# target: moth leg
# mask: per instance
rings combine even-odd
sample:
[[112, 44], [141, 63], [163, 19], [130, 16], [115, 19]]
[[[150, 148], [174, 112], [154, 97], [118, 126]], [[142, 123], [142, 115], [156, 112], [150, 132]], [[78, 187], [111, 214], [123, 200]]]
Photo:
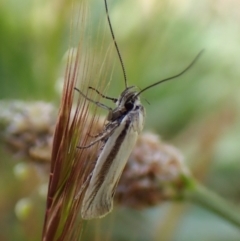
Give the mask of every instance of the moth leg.
[[87, 133], [87, 135], [93, 138], [96, 138], [101, 136], [105, 133], [107, 133], [105, 132], [109, 130], [107, 129], [112, 130], [110, 129], [115, 128], [115, 125], [119, 126], [115, 123], [108, 123], [107, 125], [106, 123], [104, 130], [95, 135], [93, 135], [89, 133]]
[[97, 133], [99, 134], [93, 135], [89, 133], [87, 133], [87, 135], [93, 138], [96, 138], [102, 135], [104, 133], [102, 132]]
[[88, 132], [87, 135], [93, 138], [96, 138], [101, 136], [105, 133], [113, 128], [115, 128], [115, 125], [119, 126], [114, 122], [112, 123], [110, 123], [106, 124], [104, 130], [95, 135], [93, 135]]
[[95, 101], [89, 98], [78, 89], [75, 87], [74, 89], [80, 93], [84, 98], [100, 107], [104, 109], [106, 109], [110, 112], [112, 112], [112, 108], [109, 107], [97, 101]]
[[109, 137], [113, 132], [119, 125], [119, 123], [115, 122], [116, 123], [112, 123], [110, 127], [109, 125], [107, 129], [106, 128], [104, 132], [100, 133], [99, 134], [99, 138], [98, 138], [90, 143], [89, 145], [85, 146], [77, 146], [78, 149], [84, 149], [88, 148], [92, 146], [100, 141], [101, 141]]
[[112, 100], [115, 104], [116, 103], [118, 99], [116, 98], [109, 97], [104, 95], [101, 93], [96, 89], [90, 86], [89, 85], [89, 89], [93, 90], [102, 97], [106, 99]]

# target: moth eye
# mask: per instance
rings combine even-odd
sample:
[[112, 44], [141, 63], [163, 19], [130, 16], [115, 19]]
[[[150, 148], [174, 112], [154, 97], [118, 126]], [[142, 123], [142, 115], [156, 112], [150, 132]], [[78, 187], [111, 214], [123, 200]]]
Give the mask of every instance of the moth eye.
[[133, 105], [134, 106], [132, 102], [128, 102], [124, 104], [126, 105], [125, 106], [126, 110], [130, 110], [133, 109]]

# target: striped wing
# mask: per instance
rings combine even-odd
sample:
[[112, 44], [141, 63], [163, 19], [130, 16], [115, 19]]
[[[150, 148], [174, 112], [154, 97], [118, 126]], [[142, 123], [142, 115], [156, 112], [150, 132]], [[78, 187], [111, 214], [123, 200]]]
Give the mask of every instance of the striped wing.
[[112, 210], [113, 204], [113, 198], [117, 185], [127, 161], [137, 141], [138, 135], [141, 131], [143, 127], [144, 117], [144, 111], [142, 107], [142, 110], [129, 113], [129, 114], [124, 117], [118, 127], [114, 130], [113, 134], [109, 137], [104, 147], [99, 156], [95, 167], [88, 187], [84, 196], [81, 212], [82, 218], [85, 219], [99, 218], [104, 216]]

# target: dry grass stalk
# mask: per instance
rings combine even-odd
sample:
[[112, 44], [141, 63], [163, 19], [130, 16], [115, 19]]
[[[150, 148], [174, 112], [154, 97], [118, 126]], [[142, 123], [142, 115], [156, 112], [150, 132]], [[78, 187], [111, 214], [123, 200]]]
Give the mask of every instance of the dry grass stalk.
[[[97, 81], [94, 77], [95, 72], [89, 69], [93, 64], [92, 60], [86, 52], [84, 39], [80, 39], [76, 53], [71, 49], [69, 53], [66, 70], [62, 99], [56, 126], [55, 131], [52, 150], [50, 174], [49, 186], [47, 198], [46, 212], [42, 240], [46, 241], [63, 240], [79, 240], [81, 229], [81, 222], [77, 222], [83, 194], [80, 190], [85, 185], [94, 163], [91, 161], [95, 159], [98, 145], [94, 145], [94, 147], [89, 149], [78, 149], [77, 146], [83, 146], [88, 144], [91, 138], [86, 133], [98, 133], [97, 126], [96, 107], [93, 115], [89, 115], [89, 102], [74, 90], [76, 86], [86, 93], [86, 89], [90, 84], [91, 79]], [[81, 28], [81, 34], [84, 35], [86, 30], [86, 20], [87, 10], [84, 1], [81, 1], [78, 16], [79, 16], [78, 23]], [[74, 95], [78, 96], [77, 104], [76, 108], [74, 108]], [[78, 74], [80, 77], [80, 88], [77, 84]], [[92, 95], [90, 98], [94, 98]]]

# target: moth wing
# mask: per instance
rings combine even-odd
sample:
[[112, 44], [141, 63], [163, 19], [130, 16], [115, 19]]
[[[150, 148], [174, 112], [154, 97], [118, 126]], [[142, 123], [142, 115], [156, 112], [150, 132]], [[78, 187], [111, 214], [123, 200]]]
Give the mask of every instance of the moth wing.
[[141, 133], [144, 125], [145, 115], [145, 110], [143, 106], [141, 104], [139, 107], [139, 111], [138, 111], [131, 113], [130, 117], [132, 121], [132, 125], [134, 130], [135, 131], [139, 134]]
[[103, 217], [108, 214], [112, 210], [113, 206], [113, 197], [115, 193], [117, 185], [122, 173], [124, 168], [135, 145], [138, 137], [139, 132], [142, 130], [144, 118], [143, 111], [137, 112], [125, 117], [122, 121], [120, 125], [116, 128], [114, 132], [108, 139], [101, 153], [100, 154], [93, 172], [93, 174], [88, 187], [84, 196], [81, 212], [82, 218], [85, 219], [99, 218]]
[[106, 190], [98, 192], [98, 193], [91, 204], [91, 205], [88, 206], [86, 202], [86, 205], [82, 206], [81, 213], [82, 218], [85, 219], [101, 218], [108, 214], [108, 213], [112, 211], [113, 207], [113, 199], [111, 194], [109, 191], [109, 189], [106, 189]]

